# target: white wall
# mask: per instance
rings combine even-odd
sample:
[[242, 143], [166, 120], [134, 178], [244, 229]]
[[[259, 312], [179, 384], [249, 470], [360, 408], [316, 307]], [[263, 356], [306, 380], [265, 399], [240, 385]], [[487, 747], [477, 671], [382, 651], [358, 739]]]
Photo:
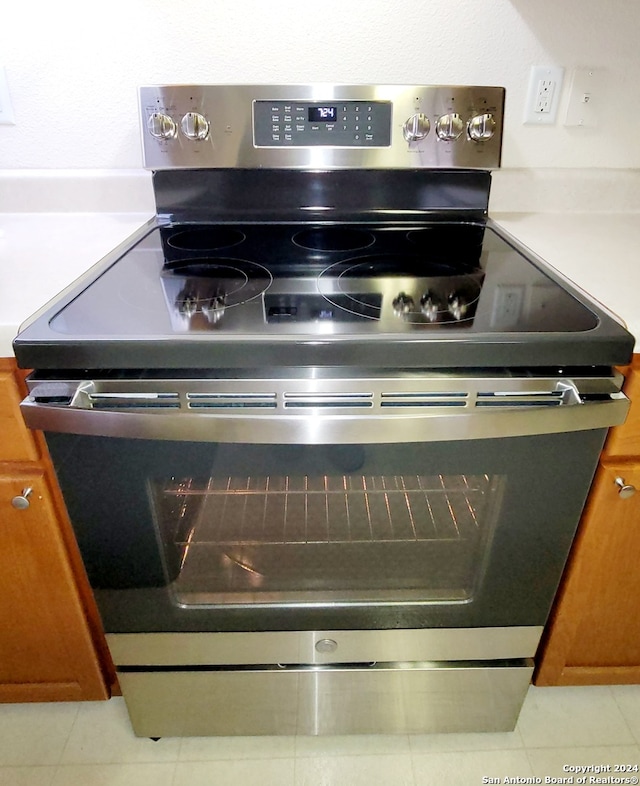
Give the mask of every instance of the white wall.
[[[504, 167], [640, 167], [640, 3], [635, 0], [322, 0], [103, 0], [96, 2], [65, 0], [7, 0], [0, 15], [0, 61], [6, 68], [17, 125], [0, 127], [0, 168], [140, 168], [136, 91], [138, 84], [217, 82], [292, 83], [296, 82], [494, 84], [507, 87], [507, 125], [503, 159]], [[534, 65], [563, 65], [566, 70], [559, 120], [555, 126], [534, 127], [521, 124], [530, 67]], [[562, 123], [571, 69], [578, 65], [604, 69], [605, 87], [599, 97], [598, 128], [567, 128]]]

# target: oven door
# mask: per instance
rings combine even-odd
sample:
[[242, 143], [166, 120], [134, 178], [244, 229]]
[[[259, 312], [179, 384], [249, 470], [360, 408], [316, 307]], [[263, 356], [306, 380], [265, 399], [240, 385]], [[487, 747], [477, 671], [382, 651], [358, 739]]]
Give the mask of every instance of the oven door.
[[[556, 590], [606, 433], [606, 427], [514, 436], [425, 441], [371, 442], [376, 421], [371, 419], [363, 442], [296, 443], [169, 440], [47, 432], [47, 440], [88, 574], [108, 633], [345, 630], [543, 626]], [[113, 414], [134, 431], [136, 413]], [[504, 432], [508, 431], [509, 415], [503, 411]]]

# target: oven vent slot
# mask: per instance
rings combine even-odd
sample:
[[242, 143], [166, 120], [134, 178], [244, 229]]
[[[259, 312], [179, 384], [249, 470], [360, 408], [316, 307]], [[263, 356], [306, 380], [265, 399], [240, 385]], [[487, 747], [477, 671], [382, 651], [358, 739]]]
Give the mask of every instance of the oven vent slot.
[[330, 392], [328, 393], [284, 393], [284, 408], [369, 408], [373, 407], [373, 393], [354, 393]]
[[381, 394], [380, 407], [467, 407], [468, 393], [462, 392], [390, 392]]
[[273, 409], [277, 407], [276, 393], [235, 392], [237, 393], [187, 393], [188, 409], [245, 409], [266, 408]]
[[179, 393], [164, 393], [152, 392], [138, 393], [116, 392], [108, 393], [87, 393], [88, 405], [93, 409], [121, 410], [158, 409], [180, 409]]
[[565, 404], [566, 390], [548, 391], [478, 392], [476, 399], [476, 407], [487, 407], [498, 408], [502, 407], [521, 408], [553, 407]]

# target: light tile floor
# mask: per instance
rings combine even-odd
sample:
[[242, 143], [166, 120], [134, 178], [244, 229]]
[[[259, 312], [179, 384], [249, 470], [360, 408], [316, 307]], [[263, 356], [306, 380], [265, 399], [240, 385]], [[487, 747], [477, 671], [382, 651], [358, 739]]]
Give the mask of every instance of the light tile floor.
[[[105, 703], [0, 705], [0, 786], [470, 786], [493, 783], [635, 783], [640, 775], [639, 771], [616, 772], [615, 767], [640, 766], [640, 686], [606, 686], [579, 688], [531, 688], [514, 733], [328, 737], [166, 738], [157, 742], [133, 736], [121, 697]], [[582, 775], [566, 768], [593, 768]]]

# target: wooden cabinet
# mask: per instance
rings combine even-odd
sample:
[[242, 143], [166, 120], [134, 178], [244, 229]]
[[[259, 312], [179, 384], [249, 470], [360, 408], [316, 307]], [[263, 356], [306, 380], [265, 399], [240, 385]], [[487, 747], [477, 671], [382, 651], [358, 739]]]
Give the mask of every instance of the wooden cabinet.
[[[605, 446], [563, 580], [539, 654], [534, 682], [538, 685], [568, 685], [640, 683], [640, 623], [637, 618], [640, 605], [640, 356], [636, 355], [627, 375], [625, 391], [633, 403], [626, 423], [612, 430]], [[637, 488], [637, 493], [620, 488], [623, 484]]]
[[[21, 420], [18, 405], [24, 393], [21, 376], [11, 359], [0, 359], [0, 702], [80, 700], [108, 698], [112, 672], [95, 607], [42, 436], [30, 432]], [[16, 507], [11, 501], [26, 494], [27, 505]]]

